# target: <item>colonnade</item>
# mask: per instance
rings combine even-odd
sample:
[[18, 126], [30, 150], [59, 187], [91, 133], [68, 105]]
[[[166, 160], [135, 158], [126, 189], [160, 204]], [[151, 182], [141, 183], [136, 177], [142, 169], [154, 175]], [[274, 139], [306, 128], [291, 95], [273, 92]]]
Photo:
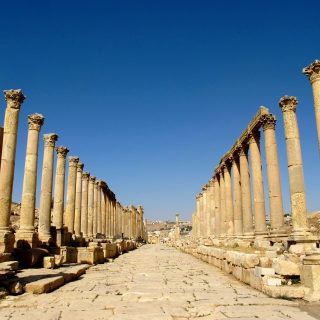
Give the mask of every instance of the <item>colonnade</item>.
[[[44, 244], [69, 245], [74, 242], [83, 243], [97, 239], [115, 239], [119, 238], [142, 239], [145, 233], [144, 228], [144, 212], [143, 207], [123, 207], [105, 181], [98, 179], [88, 172], [84, 171], [84, 165], [77, 156], [69, 156], [67, 161], [69, 150], [66, 146], [56, 146], [59, 136], [55, 133], [43, 134], [44, 150], [41, 177], [41, 184], [38, 231], [35, 227], [35, 218], [38, 164], [38, 152], [40, 141], [40, 132], [45, 120], [43, 115], [36, 113], [28, 116], [28, 130], [22, 195], [21, 200], [20, 226], [15, 235], [10, 227], [10, 219], [15, 166], [15, 160], [20, 110], [25, 98], [21, 90], [6, 90], [4, 93], [7, 104], [4, 123], [4, 128], [0, 130], [0, 153], [1, 157], [0, 178], [0, 254], [12, 253], [14, 247], [27, 243], [33, 247]], [[66, 165], [68, 170], [66, 175]], [[54, 166], [56, 157], [56, 166]]]
[[[299, 131], [296, 113], [298, 102], [297, 98], [292, 96], [285, 96], [280, 99], [279, 104], [283, 117], [286, 146], [291, 205], [292, 231], [288, 235], [288, 230], [285, 226], [277, 141], [276, 140], [276, 118], [266, 107], [260, 107], [258, 112], [228, 152], [222, 157], [211, 178], [202, 188], [201, 192], [196, 197], [196, 210], [192, 217], [193, 231], [193, 239], [199, 239], [215, 237], [222, 239], [235, 238], [251, 240], [260, 239], [270, 239], [274, 240], [284, 239], [296, 242], [300, 240], [313, 240], [307, 225], [307, 208], [304, 184], [304, 180]], [[312, 85], [319, 142], [320, 146], [320, 60], [316, 61], [302, 71], [310, 78]], [[265, 161], [267, 184], [267, 190], [264, 190], [264, 176], [262, 170], [262, 162]], [[261, 134], [263, 134], [265, 160], [263, 159], [261, 151]], [[269, 215], [270, 225], [267, 224], [266, 197], [269, 203]]]

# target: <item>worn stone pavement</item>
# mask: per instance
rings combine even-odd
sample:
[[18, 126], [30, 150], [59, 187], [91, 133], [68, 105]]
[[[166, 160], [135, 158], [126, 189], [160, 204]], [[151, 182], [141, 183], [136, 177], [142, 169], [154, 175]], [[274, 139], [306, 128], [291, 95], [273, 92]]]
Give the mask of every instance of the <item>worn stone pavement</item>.
[[232, 276], [224, 274], [222, 271], [176, 249], [160, 245], [146, 245], [137, 250], [121, 256], [112, 262], [90, 268], [80, 280], [70, 283], [51, 293], [40, 295], [25, 294], [15, 297], [8, 297], [0, 302], [0, 319], [39, 320], [55, 319], [94, 320], [102, 319], [119, 320], [146, 320], [225, 319], [266, 319], [270, 320], [283, 319], [297, 319], [302, 320], [315, 319], [300, 309], [298, 302], [270, 298], [246, 285], [235, 280]]

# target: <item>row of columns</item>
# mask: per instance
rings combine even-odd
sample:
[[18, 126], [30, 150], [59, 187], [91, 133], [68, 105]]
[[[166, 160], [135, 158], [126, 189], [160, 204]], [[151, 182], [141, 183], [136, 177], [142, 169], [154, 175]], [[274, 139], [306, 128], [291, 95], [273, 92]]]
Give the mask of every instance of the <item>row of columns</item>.
[[[59, 136], [54, 133], [44, 135], [44, 149], [41, 184], [38, 233], [36, 233], [35, 225], [36, 192], [38, 159], [39, 137], [41, 128], [44, 123], [44, 117], [38, 113], [28, 116], [28, 132], [21, 206], [20, 227], [16, 234], [17, 244], [27, 242], [34, 246], [38, 245], [39, 238], [44, 243], [49, 243], [53, 240], [52, 227], [55, 227], [57, 244], [62, 245], [65, 240], [70, 241], [71, 235], [75, 241], [79, 238], [88, 239], [97, 237], [108, 237], [113, 238], [122, 236], [135, 238], [141, 236], [143, 227], [143, 208], [138, 206], [137, 214], [132, 215], [126, 211], [116, 199], [114, 193], [110, 190], [105, 182], [97, 179], [88, 172], [83, 172], [84, 164], [80, 163], [78, 157], [70, 156], [68, 160], [68, 170], [66, 200], [64, 199], [65, 191], [66, 159], [69, 149], [63, 146], [55, 147]], [[8, 90], [4, 92], [7, 103], [3, 133], [0, 138], [1, 144], [0, 153], [2, 150], [0, 177], [0, 253], [12, 252], [15, 238], [9, 228], [11, 208], [17, 136], [20, 109], [25, 97], [21, 90]], [[53, 199], [54, 156], [55, 150], [57, 155], [54, 184], [54, 195]], [[138, 229], [129, 229], [128, 225], [136, 225]], [[140, 220], [135, 222], [131, 221], [133, 217]]]
[[[266, 219], [265, 201], [260, 144], [260, 127], [256, 126], [253, 130], [247, 133], [243, 140], [228, 156], [223, 159], [212, 178], [197, 197], [197, 211], [193, 219], [195, 224], [200, 223], [194, 230], [194, 236], [205, 237], [210, 235], [223, 236], [239, 236], [250, 238], [254, 236], [264, 236], [268, 233]], [[297, 98], [285, 96], [279, 100], [279, 105], [283, 114], [288, 163], [293, 227], [293, 235], [308, 235], [307, 224], [307, 213], [299, 133], [296, 116]], [[278, 154], [275, 131], [276, 118], [270, 113], [259, 116], [259, 120], [264, 131], [265, 151], [269, 200], [271, 233], [275, 236], [280, 236], [284, 234], [284, 219]], [[250, 158], [251, 168], [249, 168], [249, 154]]]

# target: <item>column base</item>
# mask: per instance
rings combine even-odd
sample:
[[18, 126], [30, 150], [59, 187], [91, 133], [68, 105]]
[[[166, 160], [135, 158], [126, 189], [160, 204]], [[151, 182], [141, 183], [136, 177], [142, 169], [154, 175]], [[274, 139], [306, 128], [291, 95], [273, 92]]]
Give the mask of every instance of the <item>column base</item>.
[[0, 230], [0, 253], [12, 253], [14, 249], [15, 237], [14, 233], [13, 233], [9, 230]]
[[41, 233], [40, 231], [39, 236], [39, 238], [42, 243], [47, 243], [48, 245], [48, 243], [53, 241], [50, 232], [48, 233]]
[[35, 232], [35, 230], [29, 230], [19, 229], [15, 235], [15, 247], [17, 248], [21, 248], [25, 246], [26, 245], [30, 245], [31, 248], [34, 248], [39, 246], [39, 240], [38, 233]]

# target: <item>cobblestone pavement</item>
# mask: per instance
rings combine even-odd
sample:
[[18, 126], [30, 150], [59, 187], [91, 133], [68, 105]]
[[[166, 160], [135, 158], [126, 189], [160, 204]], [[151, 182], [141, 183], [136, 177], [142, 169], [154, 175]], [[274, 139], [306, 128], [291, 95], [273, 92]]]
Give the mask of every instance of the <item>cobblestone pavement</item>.
[[299, 309], [298, 302], [270, 298], [246, 285], [242, 284], [223, 272], [189, 255], [180, 252], [175, 249], [159, 245], [146, 245], [139, 249], [119, 257], [114, 262], [92, 267], [80, 280], [72, 282], [49, 294], [37, 295], [26, 294], [15, 297], [8, 297], [0, 302], [0, 319], [30, 319], [34, 320], [61, 319], [94, 320], [99, 319], [122, 320], [145, 320], [226, 319], [230, 318], [248, 320], [257, 318], [270, 320], [283, 319], [297, 319], [302, 320], [315, 319]]

